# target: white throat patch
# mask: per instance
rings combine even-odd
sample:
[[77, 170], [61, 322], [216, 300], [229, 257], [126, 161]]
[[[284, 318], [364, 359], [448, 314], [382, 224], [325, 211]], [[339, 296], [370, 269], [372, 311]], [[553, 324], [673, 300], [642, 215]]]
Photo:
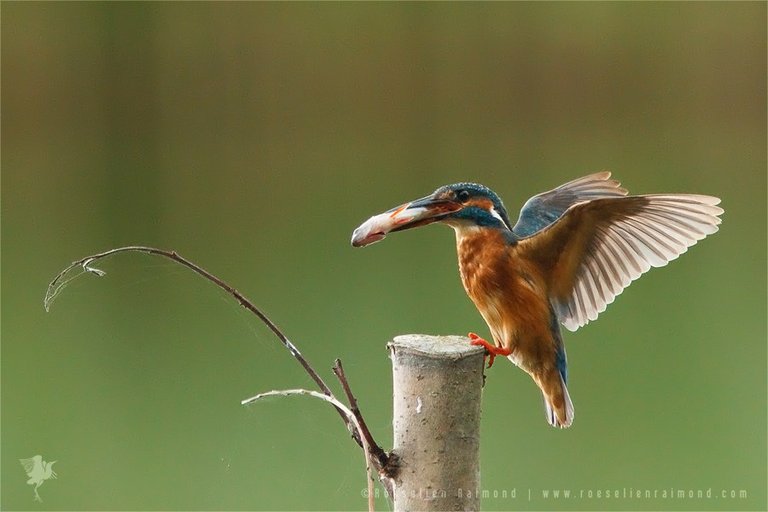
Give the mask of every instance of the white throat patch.
[[490, 210], [491, 215], [498, 220], [506, 227], [508, 227], [505, 221], [500, 214], [496, 211], [495, 207], [492, 206]]

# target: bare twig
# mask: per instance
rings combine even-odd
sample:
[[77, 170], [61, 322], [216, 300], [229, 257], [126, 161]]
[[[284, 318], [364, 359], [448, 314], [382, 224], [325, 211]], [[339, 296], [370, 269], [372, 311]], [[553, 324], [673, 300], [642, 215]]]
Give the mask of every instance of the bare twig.
[[[344, 412], [350, 423], [352, 423], [358, 432], [362, 431], [358, 416], [346, 406], [333, 396], [319, 393], [314, 391], [303, 389], [288, 389], [286, 390], [276, 390], [265, 392], [241, 401], [241, 405], [248, 405], [266, 397], [275, 396], [283, 396], [302, 395], [311, 396], [325, 401], [330, 403], [340, 410]], [[368, 511], [374, 512], [374, 496], [373, 482], [370, 472], [370, 467], [372, 448], [369, 444], [365, 436], [360, 438], [362, 439], [366, 468], [366, 477], [368, 489]]]
[[[373, 439], [355, 402], [353, 406], [354, 413], [345, 407], [340, 407], [340, 403], [328, 386], [297, 348], [267, 315], [233, 287], [201, 267], [172, 251], [143, 246], [127, 246], [88, 256], [74, 262], [57, 275], [49, 285], [44, 301], [45, 310], [48, 311], [53, 301], [66, 286], [74, 279], [85, 273], [91, 273], [100, 277], [106, 275], [104, 271], [91, 266], [96, 261], [124, 252], [139, 252], [165, 257], [188, 268], [233, 296], [241, 306], [253, 313], [271, 330], [282, 344], [301, 365], [306, 372], [321, 390], [325, 400], [333, 405], [346, 425], [349, 432], [360, 447], [365, 451], [367, 459], [372, 461], [381, 477], [381, 470], [388, 463], [388, 456]], [[347, 396], [354, 400], [342, 370], [340, 380]], [[77, 274], [70, 275], [77, 269]]]
[[[230, 294], [244, 307], [256, 315], [276, 336], [281, 342], [298, 361], [313, 380], [325, 394], [331, 394], [330, 390], [323, 380], [305, 359], [297, 348], [277, 326], [258, 308], [250, 301], [234, 288], [206, 270], [181, 256], [174, 251], [170, 251], [144, 246], [126, 246], [86, 257], [74, 262], [60, 273], [49, 285], [44, 302], [45, 308], [48, 312], [53, 301], [64, 287], [81, 274], [85, 272], [96, 274], [100, 277], [106, 274], [103, 270], [97, 269], [90, 265], [96, 261], [123, 252], [140, 252], [162, 256], [170, 259], [192, 270], [213, 283]], [[82, 271], [74, 276], [64, 279], [76, 267], [81, 267]]]
[[332, 369], [341, 384], [350, 406], [350, 410], [356, 419], [362, 436], [372, 449], [372, 454], [375, 458], [376, 464], [379, 471], [387, 464], [387, 454], [376, 444], [358, 407], [357, 401], [351, 390], [350, 386], [347, 379], [340, 359], [336, 359]]
[[[60, 273], [49, 285], [44, 301], [45, 308], [48, 312], [53, 301], [63, 289], [74, 279], [85, 273], [92, 273], [100, 277], [105, 276], [106, 272], [91, 266], [93, 262], [124, 252], [139, 252], [166, 257], [192, 270], [233, 296], [241, 306], [255, 314], [276, 336], [283, 345], [301, 365], [310, 377], [326, 395], [332, 395], [331, 390], [297, 348], [277, 326], [260, 309], [234, 288], [206, 270], [181, 256], [174, 251], [170, 251], [144, 246], [128, 246], [110, 250], [83, 258], [74, 262]], [[355, 429], [347, 427], [352, 432], [356, 442], [362, 447], [362, 441], [356, 436]], [[344, 421], [349, 423], [343, 411], [337, 408], [338, 413]], [[83, 270], [73, 276], [68, 275], [78, 267]]]
[[337, 358], [332, 369], [341, 384], [344, 392], [350, 405], [350, 409], [355, 418], [360, 434], [362, 438], [370, 448], [369, 456], [379, 476], [380, 481], [384, 487], [388, 497], [393, 497], [394, 487], [394, 481], [399, 467], [397, 457], [392, 453], [387, 454], [374, 440], [370, 431], [359, 409], [356, 398], [352, 392], [344, 371], [341, 360]]

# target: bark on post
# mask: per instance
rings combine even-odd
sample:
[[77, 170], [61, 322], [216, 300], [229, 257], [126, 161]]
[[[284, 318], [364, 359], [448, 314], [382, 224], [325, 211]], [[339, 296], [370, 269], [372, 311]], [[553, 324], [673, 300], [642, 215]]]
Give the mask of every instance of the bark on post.
[[480, 484], [479, 451], [480, 439], [479, 434], [481, 402], [483, 382], [483, 348], [469, 345], [468, 338], [457, 336], [404, 335], [396, 337], [388, 346], [393, 364], [393, 406], [394, 452], [399, 458], [400, 469], [394, 485], [394, 511], [439, 510], [478, 510], [481, 503], [477, 494]]

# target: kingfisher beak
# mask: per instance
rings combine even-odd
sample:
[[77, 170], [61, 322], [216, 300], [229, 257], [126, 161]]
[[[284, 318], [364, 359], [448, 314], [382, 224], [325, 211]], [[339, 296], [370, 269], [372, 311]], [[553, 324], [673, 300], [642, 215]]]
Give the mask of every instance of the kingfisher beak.
[[401, 205], [388, 211], [372, 217], [356, 229], [353, 233], [351, 242], [353, 247], [363, 247], [381, 240], [390, 232], [406, 230], [440, 221], [450, 214], [461, 209], [462, 204], [448, 199], [429, 196]]

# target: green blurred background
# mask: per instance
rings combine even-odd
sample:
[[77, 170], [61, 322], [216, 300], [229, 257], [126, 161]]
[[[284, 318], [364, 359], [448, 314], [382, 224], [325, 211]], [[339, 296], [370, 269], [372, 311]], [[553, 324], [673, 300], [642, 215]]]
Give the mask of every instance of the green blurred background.
[[[490, 373], [483, 403], [482, 484], [488, 491], [516, 490], [516, 498], [485, 498], [484, 509], [763, 510], [766, 505], [766, 3], [275, 4], [271, 3], [2, 3], [2, 508], [23, 510], [358, 509], [366, 507], [361, 455], [328, 405], [296, 397], [242, 408], [238, 401], [259, 391], [312, 384], [263, 326], [215, 288], [165, 260], [133, 254], [105, 261], [108, 278], [83, 277], [64, 292], [49, 315], [41, 307], [46, 284], [67, 262], [107, 248], [136, 243], [175, 249], [229, 281], [267, 311], [329, 380], [333, 358], [341, 357], [375, 435], [386, 448], [391, 446], [390, 366], [384, 344], [396, 334], [488, 332], [460, 286], [452, 232], [440, 226], [396, 235], [364, 251], [349, 247], [351, 230], [369, 216], [450, 182], [473, 179], [493, 187], [515, 213], [527, 197], [587, 173], [609, 168], [633, 192], [698, 192], [721, 196], [725, 210], [723, 229], [666, 268], [652, 271], [630, 287], [595, 324], [566, 335], [576, 419], [573, 429], [561, 432], [546, 426], [539, 392], [524, 373], [501, 361]], [[587, 491], [625, 489], [746, 490], [746, 499], [545, 499], [544, 489]], [[43, 503], [35, 503], [18, 459], [38, 454], [55, 461], [59, 478], [40, 487]]]

